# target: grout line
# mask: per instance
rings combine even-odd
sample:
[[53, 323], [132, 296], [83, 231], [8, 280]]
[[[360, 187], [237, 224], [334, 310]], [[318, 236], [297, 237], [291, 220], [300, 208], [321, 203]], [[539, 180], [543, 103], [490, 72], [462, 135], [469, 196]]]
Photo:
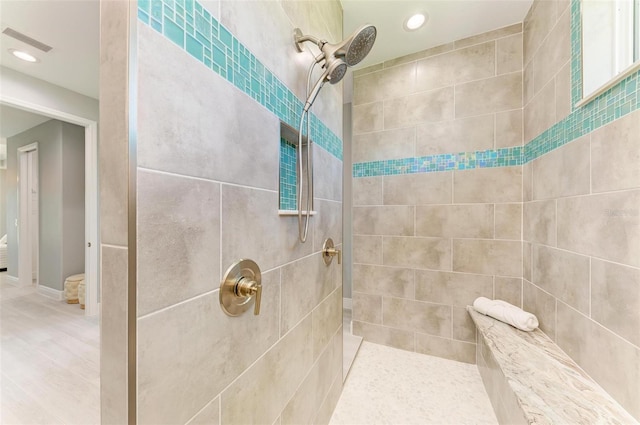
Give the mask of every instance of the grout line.
[[417, 285], [416, 276], [417, 270], [415, 269], [411, 269], [412, 273], [413, 283], [413, 298], [411, 299], [416, 300], [417, 298]]
[[494, 203], [493, 206], [493, 239], [496, 240], [496, 236], [497, 232], [496, 225], [497, 205], [497, 204]]
[[451, 332], [450, 337], [453, 341], [454, 337], [454, 306], [452, 305], [449, 307], [451, 308], [450, 313], [451, 311]]
[[413, 236], [416, 237], [417, 235], [417, 206], [413, 206]]
[[128, 248], [128, 246], [124, 246], [116, 245], [101, 243], [102, 247], [105, 247], [114, 249], [127, 250]]
[[208, 407], [217, 399], [218, 399], [219, 410], [218, 415], [219, 413], [219, 420], [221, 420], [221, 408], [220, 401], [221, 397], [219, 396], [222, 394], [217, 394], [217, 395], [205, 403], [203, 407], [196, 412], [193, 416], [188, 419], [185, 423], [187, 425], [191, 424], [192, 421], [201, 413]]
[[589, 133], [589, 193], [593, 195], [593, 160], [592, 155], [593, 141], [591, 137], [593, 131]]
[[149, 168], [138, 167], [138, 171], [142, 171], [176, 177], [207, 182], [212, 183], [216, 183], [224, 185], [268, 192], [273, 193], [278, 193], [280, 189], [269, 189], [245, 185], [217, 180], [204, 177], [193, 176], [160, 170], [153, 169]]
[[496, 150], [497, 148], [497, 117], [498, 113], [494, 111], [493, 116], [493, 141], [493, 149]]
[[555, 223], [555, 247], [558, 247], [558, 204], [557, 199], [554, 199], [553, 202], [554, 202], [555, 210], [554, 225]]
[[455, 120], [458, 118], [456, 112], [456, 87], [461, 83], [456, 83], [454, 80], [454, 82], [451, 87], [452, 87], [453, 93], [453, 120]]
[[452, 273], [454, 270], [453, 264], [454, 252], [454, 238], [450, 238], [450, 269]]
[[[377, 234], [356, 234], [354, 236], [378, 237], [393, 238], [398, 239], [402, 238], [419, 239], [429, 239], [446, 240], [452, 238], [458, 240], [470, 240], [475, 241], [479, 240], [484, 241], [515, 242], [522, 242], [522, 239], [513, 239], [482, 237], [464, 237], [448, 235], [442, 236], [423, 236], [401, 235]], [[270, 269], [266, 271], [273, 270], [274, 269]], [[319, 253], [320, 251], [314, 252]], [[295, 260], [291, 262], [298, 261]]]
[[498, 65], [498, 41], [496, 40], [494, 40], [494, 76], [498, 76], [498, 69], [497, 71]]
[[283, 321], [282, 307], [283, 303], [282, 302], [282, 292], [283, 294], [282, 285], [282, 268], [280, 268], [279, 271], [279, 291], [280, 289], [279, 298], [279, 304], [278, 309], [279, 313], [278, 320], [278, 337], [280, 338], [282, 334], [282, 319]]
[[143, 320], [174, 308], [207, 296], [208, 296], [220, 291], [219, 285], [215, 289], [202, 293], [196, 295], [180, 301], [174, 304], [157, 309], [137, 317], [137, 321]]
[[[455, 191], [455, 170], [452, 170], [451, 174], [450, 172], [451, 184], [451, 193], [449, 205], [451, 205], [455, 203], [455, 195], [454, 197]], [[461, 203], [457, 203], [461, 205], [463, 204]]]
[[[524, 65], [530, 64], [538, 53], [545, 42], [549, 37], [559, 23], [560, 19], [565, 13], [570, 12], [571, 6], [564, 9], [566, 10], [559, 16], [557, 16], [557, 10], [556, 13], [556, 18], [554, 23], [540, 43], [535, 50], [530, 56], [530, 61]], [[570, 39], [569, 42], [571, 45], [571, 29], [570, 27], [569, 35]], [[524, 61], [524, 46], [523, 44], [523, 63]], [[524, 33], [524, 21], [523, 23], [523, 35]], [[569, 25], [571, 26], [571, 21]], [[523, 39], [524, 41], [524, 36]]]
[[[544, 243], [534, 242], [530, 242], [532, 245], [532, 249], [534, 245], [535, 246], [550, 248], [554, 250], [560, 251], [579, 256], [585, 257], [589, 257], [596, 260], [605, 262], [636, 270], [640, 270], [640, 268], [638, 267], [627, 264], [596, 256], [592, 254], [587, 254], [569, 250], [569, 249], [557, 247], [556, 246], [548, 245]], [[533, 248], [532, 251], [533, 254]]]
[[593, 258], [589, 257], [589, 318], [592, 318], [592, 259]]

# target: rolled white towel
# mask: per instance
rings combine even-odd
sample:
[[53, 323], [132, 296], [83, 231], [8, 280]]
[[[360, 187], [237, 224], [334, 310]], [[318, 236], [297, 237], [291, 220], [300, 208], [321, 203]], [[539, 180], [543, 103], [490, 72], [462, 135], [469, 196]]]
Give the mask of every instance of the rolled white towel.
[[483, 297], [479, 297], [474, 301], [473, 306], [476, 311], [494, 318], [524, 331], [533, 331], [538, 327], [539, 323], [537, 317], [533, 314], [525, 311], [511, 304], [501, 300], [493, 300]]

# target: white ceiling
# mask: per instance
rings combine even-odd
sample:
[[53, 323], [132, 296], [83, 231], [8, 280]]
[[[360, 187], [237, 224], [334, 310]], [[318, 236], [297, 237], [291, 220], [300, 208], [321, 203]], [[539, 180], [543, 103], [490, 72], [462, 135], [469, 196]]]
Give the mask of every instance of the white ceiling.
[[[99, 0], [0, 0], [0, 19], [1, 31], [8, 26], [54, 48], [50, 52], [45, 53], [0, 33], [0, 64], [17, 71], [69, 89], [94, 98], [98, 98], [99, 54]], [[357, 68], [363, 67], [522, 21], [531, 5], [532, 0], [358, 0], [341, 0], [344, 12], [344, 29], [345, 37], [362, 24], [369, 23], [378, 27], [378, 37], [370, 54]], [[414, 12], [426, 12], [430, 19], [423, 28], [410, 33], [403, 29], [403, 21]], [[40, 59], [40, 63], [32, 64], [18, 60], [8, 52], [8, 48], [25, 49]]]
[[[360, 26], [366, 23], [376, 25], [378, 32], [376, 42], [370, 54], [356, 68], [364, 67], [488, 31], [523, 21], [533, 1], [533, 0], [430, 0], [417, 1], [396, 0], [340, 0], [343, 6], [344, 30], [345, 38]], [[429, 21], [421, 28], [412, 32], [404, 31], [403, 22], [411, 15], [419, 12], [429, 14]]]
[[0, 104], [0, 138], [5, 139], [13, 136], [47, 121], [51, 119], [51, 118], [17, 109], [9, 106]]
[[[98, 98], [99, 59], [99, 0], [0, 0], [0, 27], [2, 32], [8, 26], [15, 30], [54, 48], [46, 53], [4, 34], [0, 34], [0, 64], [17, 71], [93, 98]], [[40, 63], [30, 63], [19, 60], [7, 51], [11, 48], [25, 50], [39, 59]]]

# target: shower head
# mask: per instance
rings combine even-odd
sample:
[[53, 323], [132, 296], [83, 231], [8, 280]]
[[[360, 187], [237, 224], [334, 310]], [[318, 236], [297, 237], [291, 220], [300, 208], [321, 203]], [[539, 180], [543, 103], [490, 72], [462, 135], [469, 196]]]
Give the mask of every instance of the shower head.
[[316, 60], [319, 62], [323, 60], [329, 62], [333, 59], [342, 59], [349, 67], [354, 66], [363, 60], [370, 52], [376, 39], [377, 31], [375, 26], [367, 24], [355, 31], [351, 36], [339, 43], [333, 44], [310, 35], [304, 35], [298, 27], [294, 31], [294, 39], [296, 47], [300, 53], [303, 51], [302, 44], [307, 41], [310, 41], [317, 45], [323, 54]]
[[348, 66], [354, 66], [361, 62], [370, 52], [376, 39], [377, 31], [375, 26], [371, 25], [364, 25], [354, 32], [350, 37], [338, 44], [325, 44], [321, 49], [325, 55], [343, 58]]
[[326, 71], [325, 72], [326, 76], [326, 80], [331, 84], [335, 84], [343, 79], [346, 74], [347, 68], [347, 64], [339, 59], [334, 58], [325, 64]]
[[313, 103], [323, 85], [327, 82], [331, 84], [335, 84], [342, 80], [346, 74], [347, 67], [353, 66], [361, 62], [370, 52], [376, 39], [377, 31], [374, 25], [364, 25], [354, 32], [351, 36], [339, 43], [333, 44], [310, 35], [304, 35], [298, 27], [294, 31], [294, 39], [296, 48], [299, 52], [303, 51], [303, 43], [308, 41], [312, 42], [318, 46], [322, 53], [315, 59], [316, 63], [324, 62], [322, 66], [325, 70], [308, 97], [303, 111], [307, 112]]
[[[297, 198], [298, 208], [298, 220], [299, 240], [304, 243], [307, 238], [311, 209], [309, 200], [312, 199], [312, 188], [313, 180], [312, 176], [311, 143], [312, 144], [309, 111], [317, 96], [325, 83], [335, 84], [342, 80], [346, 74], [348, 66], [353, 66], [359, 63], [367, 56], [374, 44], [377, 32], [376, 28], [371, 25], [365, 25], [352, 34], [349, 38], [337, 44], [332, 44], [309, 35], [304, 35], [298, 27], [294, 31], [294, 42], [298, 52], [303, 52], [303, 43], [309, 41], [315, 43], [322, 52], [315, 59], [310, 68], [307, 77], [307, 98], [300, 118], [298, 152], [298, 171], [301, 181]], [[303, 126], [306, 117], [307, 123], [307, 203], [306, 220], [304, 226], [302, 219], [302, 183], [303, 171], [302, 144]], [[309, 94], [309, 89], [314, 68], [321, 61], [324, 72]]]
[[333, 85], [342, 80], [346, 73], [347, 65], [342, 60], [333, 58], [335, 59], [325, 67], [327, 68], [320, 78], [316, 83], [311, 92], [308, 96], [303, 109], [305, 113], [309, 110], [326, 81]]

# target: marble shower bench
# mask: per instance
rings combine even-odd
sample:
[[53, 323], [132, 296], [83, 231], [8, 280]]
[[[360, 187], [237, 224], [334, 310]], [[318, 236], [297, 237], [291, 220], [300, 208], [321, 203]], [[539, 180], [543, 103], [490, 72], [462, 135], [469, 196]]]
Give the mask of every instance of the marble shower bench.
[[467, 307], [468, 313], [476, 324], [477, 332], [477, 366], [499, 422], [503, 424], [636, 424], [639, 423], [596, 383], [565, 353], [545, 334], [537, 328], [534, 332], [524, 332], [477, 312], [471, 307]]

